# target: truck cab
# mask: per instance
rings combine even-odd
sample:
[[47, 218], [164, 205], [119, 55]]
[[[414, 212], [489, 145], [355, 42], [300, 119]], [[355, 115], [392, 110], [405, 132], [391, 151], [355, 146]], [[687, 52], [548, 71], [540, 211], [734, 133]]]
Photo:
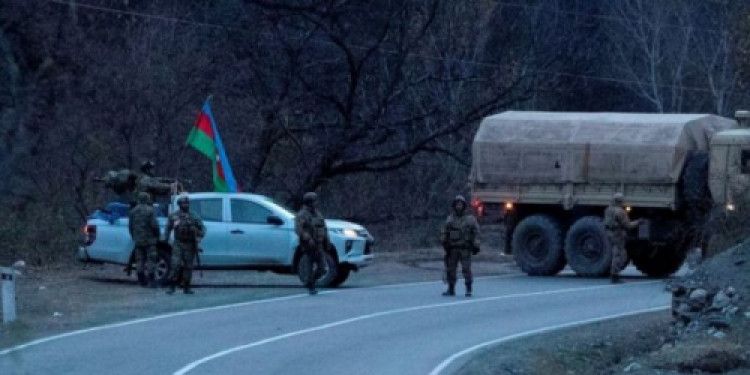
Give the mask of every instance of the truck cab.
[[742, 128], [718, 132], [712, 139], [711, 144], [709, 181], [710, 190], [715, 204], [723, 206], [728, 211], [734, 211], [740, 206], [746, 206], [750, 201], [750, 153], [750, 129]]

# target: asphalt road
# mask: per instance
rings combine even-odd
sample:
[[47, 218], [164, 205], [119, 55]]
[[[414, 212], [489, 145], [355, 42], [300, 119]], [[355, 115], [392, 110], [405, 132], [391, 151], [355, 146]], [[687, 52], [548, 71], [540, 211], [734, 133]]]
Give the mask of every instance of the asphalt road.
[[[484, 345], [571, 325], [666, 307], [670, 298], [661, 281], [630, 277], [625, 284], [611, 285], [604, 279], [585, 279], [568, 276], [541, 278], [512, 276], [483, 278], [475, 281], [475, 297], [464, 298], [461, 284], [457, 290], [462, 296], [449, 298], [440, 296], [443, 286], [440, 282], [419, 283], [329, 291], [314, 297], [298, 295], [166, 315], [104, 326], [40, 340], [0, 352], [0, 374], [384, 374], [428, 374], [449, 373]], [[174, 298], [196, 298], [178, 295]]]

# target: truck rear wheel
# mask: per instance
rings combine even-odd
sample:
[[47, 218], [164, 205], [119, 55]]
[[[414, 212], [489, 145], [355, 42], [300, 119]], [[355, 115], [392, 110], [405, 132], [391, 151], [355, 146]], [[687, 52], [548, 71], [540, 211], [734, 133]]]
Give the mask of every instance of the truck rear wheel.
[[611, 245], [605, 231], [601, 218], [594, 216], [587, 216], [579, 219], [574, 223], [568, 231], [566, 236], [564, 249], [568, 264], [579, 276], [604, 276], [609, 274], [610, 270], [612, 255]]
[[560, 225], [555, 219], [545, 215], [534, 215], [523, 219], [516, 227], [513, 233], [512, 244], [512, 250], [517, 264], [527, 275], [555, 275], [564, 268], [565, 262]]
[[678, 270], [685, 260], [687, 253], [684, 248], [658, 247], [643, 244], [641, 248], [637, 251], [633, 251], [631, 255], [632, 260], [637, 269], [646, 275], [654, 278], [665, 277], [669, 276]]

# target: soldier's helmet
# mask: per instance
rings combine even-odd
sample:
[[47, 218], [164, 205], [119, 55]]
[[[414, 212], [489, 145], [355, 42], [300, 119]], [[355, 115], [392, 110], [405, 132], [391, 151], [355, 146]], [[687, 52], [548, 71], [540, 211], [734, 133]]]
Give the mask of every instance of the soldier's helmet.
[[624, 203], [624, 196], [622, 193], [618, 192], [614, 194], [612, 199], [613, 203], [617, 204], [621, 204]]
[[140, 204], [150, 204], [151, 202], [151, 198], [149, 193], [145, 192], [140, 192], [137, 196], [137, 203]]
[[303, 195], [303, 203], [308, 205], [311, 204], [315, 203], [317, 200], [317, 194], [313, 192], [308, 192]]
[[177, 203], [179, 204], [184, 203], [189, 203], [189, 198], [187, 194], [181, 194], [177, 199]]
[[465, 198], [461, 195], [457, 195], [454, 199], [452, 203], [452, 206], [455, 207], [459, 202], [462, 203], [464, 208], [468, 207], [467, 206], [467, 202]]
[[147, 161], [142, 162], [140, 168], [141, 171], [145, 173], [151, 172], [155, 167], [155, 163], [154, 162], [150, 160], [145, 160]]

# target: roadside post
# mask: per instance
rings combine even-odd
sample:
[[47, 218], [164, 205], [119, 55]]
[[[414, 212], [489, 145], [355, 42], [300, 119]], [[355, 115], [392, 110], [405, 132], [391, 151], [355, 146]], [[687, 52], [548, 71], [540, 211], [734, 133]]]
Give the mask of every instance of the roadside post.
[[0, 267], [0, 279], [2, 282], [2, 309], [3, 323], [9, 323], [16, 320], [16, 288], [15, 284], [17, 276], [21, 275], [21, 272], [15, 267]]

